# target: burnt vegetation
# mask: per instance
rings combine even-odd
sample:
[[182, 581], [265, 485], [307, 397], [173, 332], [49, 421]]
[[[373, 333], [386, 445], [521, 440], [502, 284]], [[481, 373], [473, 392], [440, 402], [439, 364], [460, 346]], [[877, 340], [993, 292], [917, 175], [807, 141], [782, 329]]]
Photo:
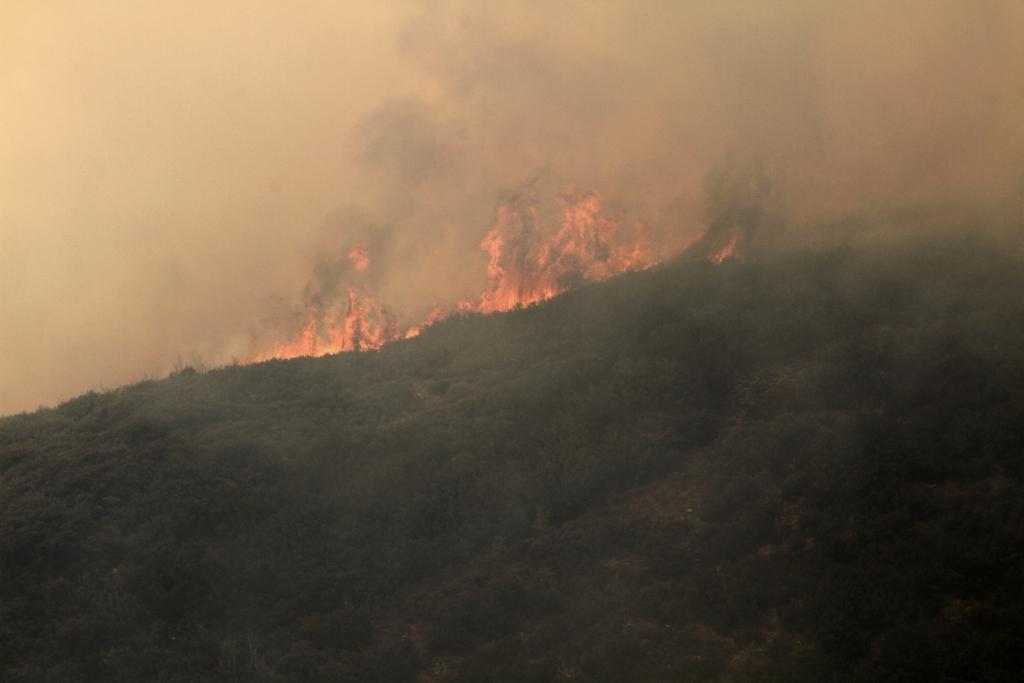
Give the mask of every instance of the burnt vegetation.
[[783, 251], [713, 265], [690, 260], [582, 287], [558, 298], [508, 315], [454, 317], [382, 350], [174, 375], [0, 421], [0, 679], [7, 681], [993, 681], [1017, 679], [1024, 667], [1024, 270], [1019, 253], [989, 238], [946, 237]]

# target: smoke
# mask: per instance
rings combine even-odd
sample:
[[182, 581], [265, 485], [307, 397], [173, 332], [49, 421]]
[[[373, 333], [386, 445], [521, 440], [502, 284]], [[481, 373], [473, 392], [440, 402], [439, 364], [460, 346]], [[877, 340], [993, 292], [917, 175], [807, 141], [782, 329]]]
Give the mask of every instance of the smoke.
[[[6, 3], [0, 17], [0, 195], [0, 414], [162, 372], [197, 353], [211, 363], [228, 362], [295, 324], [295, 307], [339, 296], [338, 284], [354, 276], [397, 310], [413, 315], [482, 292], [486, 260], [478, 247], [501, 201], [528, 189], [550, 208], [567, 188], [600, 194], [606, 214], [626, 223], [646, 225], [654, 246], [667, 255], [717, 223], [786, 223], [790, 235], [853, 212], [918, 207], [992, 207], [1020, 195], [1024, 166], [1024, 5], [1014, 0], [827, 3], [730, 1], [656, 2], [577, 0], [549, 3], [447, 1], [429, 2], [167, 3], [146, 0], [114, 6], [98, 1]], [[349, 249], [366, 246], [373, 264], [368, 273], [352, 274]]]

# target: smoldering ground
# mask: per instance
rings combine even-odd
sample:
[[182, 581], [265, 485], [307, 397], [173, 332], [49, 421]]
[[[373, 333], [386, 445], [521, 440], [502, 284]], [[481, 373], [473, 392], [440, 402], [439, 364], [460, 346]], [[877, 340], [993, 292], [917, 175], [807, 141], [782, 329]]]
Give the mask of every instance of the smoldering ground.
[[567, 186], [598, 192], [611, 216], [649, 226], [654, 243], [667, 254], [704, 231], [723, 158], [761, 171], [791, 236], [851, 213], [945, 206], [980, 210], [1019, 205], [1024, 164], [1024, 6], [1014, 1], [801, 2], [487, 2], [329, 3], [312, 0], [304, 3], [133, 4], [29, 2], [4, 5], [0, 31], [0, 242], [0, 414], [25, 409], [96, 387], [158, 374], [196, 354], [215, 364], [251, 353], [254, 340], [288, 327], [294, 307], [343, 276], [345, 250], [358, 241], [373, 244], [375, 291], [397, 309], [415, 311], [481, 291], [486, 265], [478, 246], [499, 202], [529, 183], [548, 200]]

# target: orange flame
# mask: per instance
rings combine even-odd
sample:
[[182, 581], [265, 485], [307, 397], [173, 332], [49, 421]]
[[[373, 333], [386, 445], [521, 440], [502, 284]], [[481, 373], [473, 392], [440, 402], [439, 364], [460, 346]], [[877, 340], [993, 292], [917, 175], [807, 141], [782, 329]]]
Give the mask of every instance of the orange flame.
[[719, 264], [728, 258], [733, 257], [739, 242], [739, 233], [734, 230], [728, 243], [721, 249], [709, 257], [710, 261], [715, 264]]
[[349, 251], [347, 257], [354, 266], [358, 272], [363, 273], [367, 272], [370, 266], [370, 260], [368, 251], [364, 247], [356, 246]]
[[602, 215], [601, 199], [593, 193], [577, 197], [565, 195], [561, 198], [562, 218], [560, 230], [550, 239], [545, 239], [543, 227], [539, 225], [535, 207], [531, 204], [520, 208], [515, 201], [499, 207], [497, 221], [481, 241], [481, 248], [490, 256], [487, 270], [488, 284], [476, 309], [485, 313], [507, 310], [536, 303], [555, 296], [577, 282], [600, 280], [628, 270], [648, 267], [656, 261], [649, 255], [643, 230], [638, 225], [637, 236], [630, 244], [617, 244], [618, 223]]
[[[389, 342], [416, 337], [427, 327], [456, 311], [489, 313], [529, 306], [555, 296], [582, 282], [602, 280], [627, 271], [646, 269], [659, 262], [650, 252], [645, 225], [637, 224], [630, 230], [621, 230], [618, 222], [604, 214], [600, 197], [593, 193], [564, 193], [560, 198], [561, 219], [555, 230], [543, 224], [534, 201], [528, 196], [516, 197], [498, 207], [496, 220], [479, 245], [487, 257], [487, 284], [477, 300], [463, 300], [446, 307], [437, 304], [424, 320], [400, 326], [397, 316], [368, 292], [366, 286], [349, 285], [339, 310], [325, 310], [321, 304], [311, 301], [303, 328], [293, 338], [253, 357], [250, 362], [376, 349]], [[364, 246], [356, 245], [346, 255], [358, 274], [366, 275], [371, 267], [370, 253]], [[707, 258], [717, 264], [733, 255], [740, 241], [736, 233], [724, 248]]]

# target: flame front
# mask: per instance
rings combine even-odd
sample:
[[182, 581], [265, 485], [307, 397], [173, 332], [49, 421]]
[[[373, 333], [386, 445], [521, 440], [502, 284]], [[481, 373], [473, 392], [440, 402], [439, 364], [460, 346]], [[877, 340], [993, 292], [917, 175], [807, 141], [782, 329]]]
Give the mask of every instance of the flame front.
[[276, 358], [286, 359], [304, 356], [316, 357], [350, 351], [358, 351], [374, 349], [401, 337], [395, 316], [389, 309], [374, 298], [350, 287], [342, 305], [337, 312], [324, 312], [314, 307], [302, 329], [295, 337], [274, 347], [271, 351], [255, 355], [250, 362], [259, 362]]
[[729, 240], [724, 247], [709, 257], [710, 261], [715, 264], [719, 264], [733, 256], [739, 243], [739, 232], [734, 230]]
[[601, 199], [593, 193], [577, 197], [565, 195], [561, 198], [561, 227], [551, 238], [538, 220], [535, 204], [521, 199], [506, 203], [499, 208], [497, 221], [481, 241], [481, 249], [490, 256], [487, 270], [488, 284], [475, 310], [486, 313], [510, 310], [517, 307], [530, 305], [553, 297], [580, 281], [600, 280], [628, 270], [647, 268], [655, 262], [648, 252], [645, 231], [636, 225], [635, 234], [627, 243], [617, 243], [618, 223], [602, 215]]
[[[603, 280], [626, 271], [647, 269], [659, 262], [650, 251], [645, 225], [635, 224], [626, 229], [604, 213], [601, 198], [595, 193], [565, 193], [559, 198], [560, 220], [552, 227], [541, 219], [533, 196], [521, 195], [499, 205], [496, 220], [479, 245], [487, 257], [486, 286], [478, 298], [435, 307], [425, 319], [402, 324], [395, 313], [373, 296], [367, 283], [372, 264], [370, 251], [363, 245], [355, 245], [345, 254], [354, 274], [333, 309], [311, 299], [302, 328], [291, 339], [251, 358], [250, 362], [376, 349], [387, 343], [420, 335], [423, 329], [457, 311], [488, 313], [506, 311], [542, 302], [582, 282]], [[734, 254], [740, 238], [735, 233], [729, 243], [707, 259], [717, 264]]]

